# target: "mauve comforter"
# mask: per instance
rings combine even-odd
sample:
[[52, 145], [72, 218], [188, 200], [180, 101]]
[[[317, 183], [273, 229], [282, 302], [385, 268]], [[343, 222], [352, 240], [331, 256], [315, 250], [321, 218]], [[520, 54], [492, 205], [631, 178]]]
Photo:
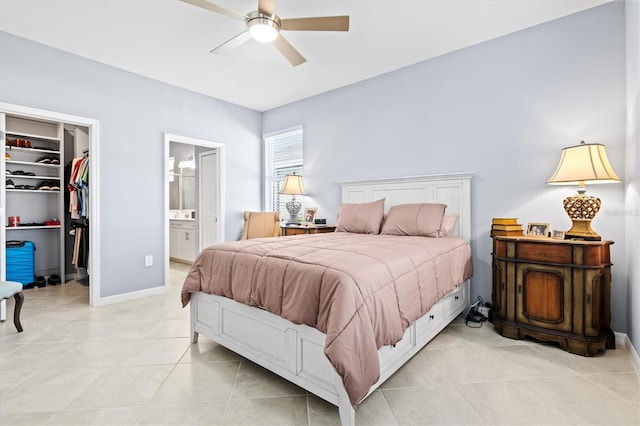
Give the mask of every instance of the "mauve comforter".
[[303, 235], [281, 238], [262, 238], [218, 244], [204, 249], [197, 257], [184, 283], [181, 296], [184, 307], [189, 303], [190, 293], [200, 291], [230, 298], [244, 304], [264, 309], [295, 323], [309, 325], [326, 334], [325, 354], [341, 377], [352, 403], [357, 404], [379, 378], [378, 348], [398, 342], [409, 324], [425, 314], [441, 297], [472, 276], [471, 250], [468, 243], [462, 239], [358, 234], [337, 232], [328, 234]]

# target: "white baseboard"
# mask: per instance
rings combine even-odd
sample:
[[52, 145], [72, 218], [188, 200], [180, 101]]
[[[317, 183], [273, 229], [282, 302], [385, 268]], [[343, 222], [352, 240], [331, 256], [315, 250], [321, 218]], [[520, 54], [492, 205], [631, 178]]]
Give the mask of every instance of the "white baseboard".
[[630, 352], [631, 356], [631, 361], [637, 375], [640, 377], [640, 356], [638, 352], [631, 342], [627, 334], [625, 333], [614, 332], [615, 335], [616, 345], [622, 345], [628, 348]]
[[96, 306], [102, 306], [125, 302], [155, 295], [165, 294], [167, 290], [166, 286], [159, 286], [161, 287], [156, 287], [133, 292], [126, 293], [117, 295], [104, 297], [100, 297], [95, 305]]

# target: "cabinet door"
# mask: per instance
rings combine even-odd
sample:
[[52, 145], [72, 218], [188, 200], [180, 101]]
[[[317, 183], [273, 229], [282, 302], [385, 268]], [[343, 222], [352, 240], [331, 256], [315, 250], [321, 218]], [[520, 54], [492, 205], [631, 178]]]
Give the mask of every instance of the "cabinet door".
[[610, 271], [608, 267], [603, 269], [591, 270], [586, 270], [585, 275], [584, 314], [584, 335], [591, 337], [598, 337], [602, 331], [607, 331], [610, 326]]
[[184, 230], [182, 234], [182, 239], [181, 237], [182, 244], [181, 249], [180, 258], [189, 261], [193, 261], [195, 258], [195, 230]]
[[571, 308], [572, 304], [571, 293], [571, 268], [545, 265], [523, 263], [518, 265], [516, 269], [516, 320], [521, 323], [548, 329], [554, 329], [560, 331], [571, 332]]
[[169, 232], [170, 234], [170, 257], [173, 258], [179, 258], [180, 233], [180, 230], [175, 228], [171, 227]]
[[507, 319], [507, 294], [506, 290], [507, 278], [507, 266], [505, 261], [495, 260], [493, 262], [493, 272], [492, 295], [492, 301], [495, 317], [501, 319]]

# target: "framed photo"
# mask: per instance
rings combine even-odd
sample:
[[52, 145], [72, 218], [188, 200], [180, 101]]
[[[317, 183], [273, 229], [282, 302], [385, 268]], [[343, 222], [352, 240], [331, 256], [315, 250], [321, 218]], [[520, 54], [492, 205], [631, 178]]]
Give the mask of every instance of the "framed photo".
[[308, 225], [314, 225], [315, 222], [314, 222], [316, 214], [318, 209], [316, 208], [305, 208], [304, 219], [305, 224]]
[[552, 237], [553, 239], [557, 239], [564, 240], [565, 238], [565, 231], [553, 230], [552, 233]]
[[549, 223], [528, 223], [527, 232], [527, 236], [539, 237], [546, 238], [549, 234]]

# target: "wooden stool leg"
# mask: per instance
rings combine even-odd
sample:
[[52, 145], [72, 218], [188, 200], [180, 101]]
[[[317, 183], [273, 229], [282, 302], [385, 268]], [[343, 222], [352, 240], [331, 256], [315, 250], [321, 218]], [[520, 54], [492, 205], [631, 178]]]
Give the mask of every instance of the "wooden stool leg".
[[22, 332], [23, 330], [22, 326], [20, 322], [20, 314], [24, 299], [22, 292], [19, 292], [14, 295], [15, 302], [14, 313], [14, 324], [18, 332]]

